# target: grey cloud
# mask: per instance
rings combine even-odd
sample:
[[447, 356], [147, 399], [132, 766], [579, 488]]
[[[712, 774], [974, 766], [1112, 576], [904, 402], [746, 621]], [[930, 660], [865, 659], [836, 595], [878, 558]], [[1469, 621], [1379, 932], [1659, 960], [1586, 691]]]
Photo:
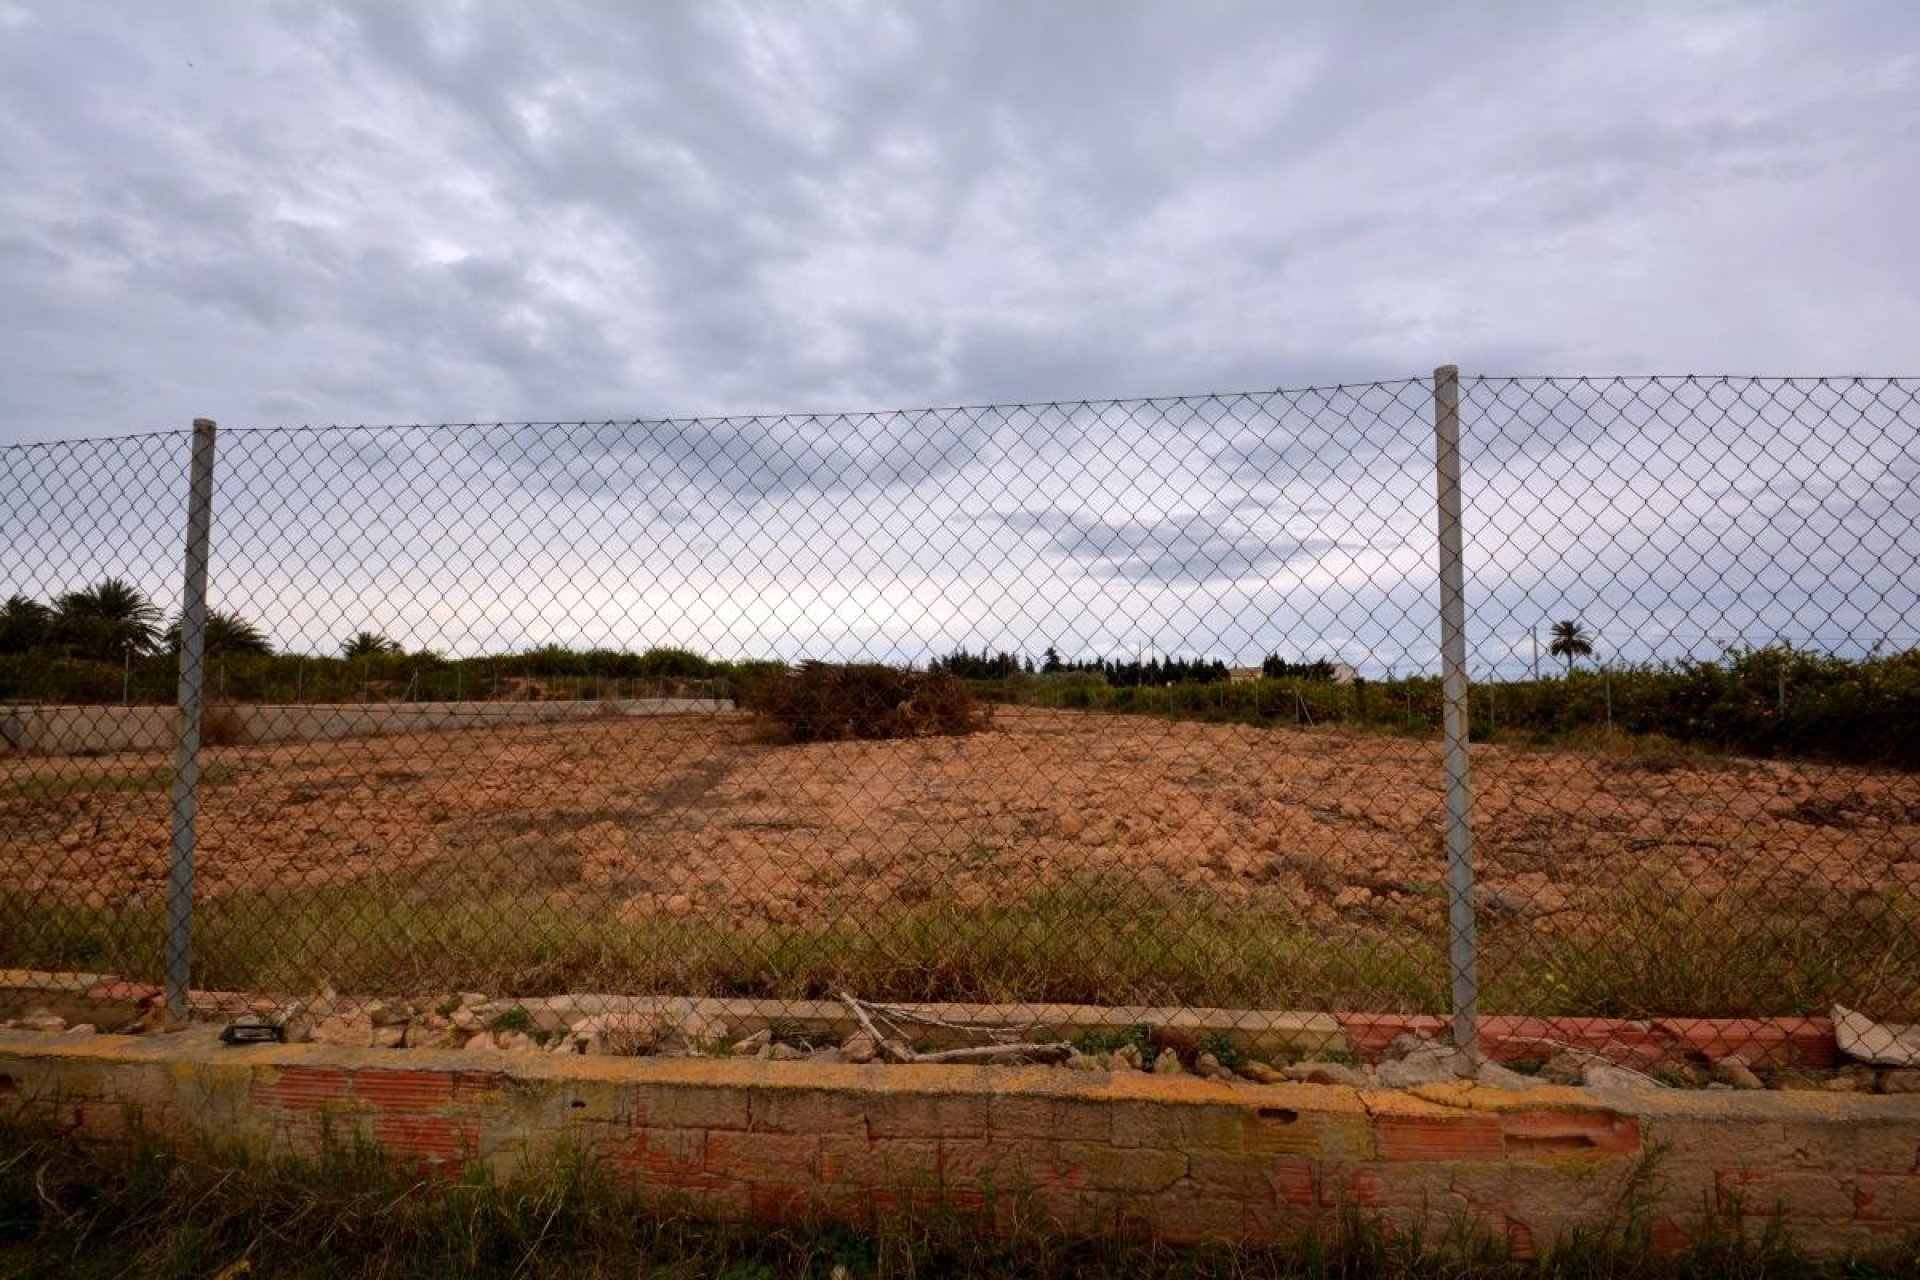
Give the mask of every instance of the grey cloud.
[[[1916, 71], [1893, 55], [1918, 21], [1901, 5], [1854, 3], [1811, 15], [1714, 7], [1541, 5], [1494, 15], [1165, 6], [857, 6], [799, 17], [781, 6], [466, 8], [365, 3], [337, 8], [28, 9], [0, 55], [0, 208], [15, 239], [0, 256], [9, 296], [37, 300], [34, 323], [0, 314], [0, 439], [111, 432], [208, 413], [272, 415], [293, 396], [331, 419], [565, 418], [1046, 399], [1361, 380], [1456, 360], [1469, 368], [1782, 367], [1840, 351], [1869, 366], [1905, 358], [1920, 320], [1898, 289], [1912, 245], [1889, 212], [1915, 203]], [[76, 362], [127, 374], [122, 390], [70, 394]]]
[[1017, 511], [973, 520], [1001, 524], [1015, 533], [1040, 533], [1049, 551], [1074, 561], [1096, 576], [1152, 583], [1221, 583], [1261, 577], [1277, 567], [1316, 558], [1338, 546], [1330, 539], [1237, 531], [1222, 511], [1137, 519], [1113, 519], [1059, 511]]

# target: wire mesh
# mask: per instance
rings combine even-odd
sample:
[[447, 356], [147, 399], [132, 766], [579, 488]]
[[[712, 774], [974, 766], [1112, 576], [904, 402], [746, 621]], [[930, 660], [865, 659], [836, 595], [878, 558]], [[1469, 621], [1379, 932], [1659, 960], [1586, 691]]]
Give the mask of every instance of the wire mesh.
[[[650, 997], [731, 998], [803, 1017], [812, 1001], [945, 1002], [1221, 1011], [1209, 1025], [1265, 1025], [1273, 1010], [1378, 1015], [1374, 1027], [1438, 1029], [1449, 996], [1431, 386], [1415, 380], [1306, 390], [875, 413], [639, 421], [221, 430], [210, 581], [192, 956], [201, 1009], [315, 1010], [375, 1041], [564, 1040], [574, 1020]], [[1462, 379], [1475, 887], [1482, 1010], [1493, 1017], [1770, 1018], [1810, 1027], [1839, 1003], [1882, 1021], [1920, 1022], [1920, 755], [1917, 384], [1909, 379]], [[176, 662], [165, 629], [179, 609], [187, 433], [0, 450], [0, 665], [8, 747], [0, 757], [0, 963], [74, 983], [160, 980]], [[1762, 1029], [1715, 1031], [1760, 1061]]]

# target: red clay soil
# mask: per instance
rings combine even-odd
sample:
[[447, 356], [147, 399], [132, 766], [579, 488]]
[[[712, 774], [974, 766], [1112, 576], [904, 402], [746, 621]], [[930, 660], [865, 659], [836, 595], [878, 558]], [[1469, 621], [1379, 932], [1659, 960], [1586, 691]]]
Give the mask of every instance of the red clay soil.
[[[1326, 729], [1268, 729], [1001, 707], [990, 730], [972, 737], [794, 746], [769, 744], [744, 714], [591, 720], [321, 743], [214, 749], [199, 829], [198, 878], [203, 895], [381, 877], [412, 889], [512, 881], [630, 913], [686, 913], [722, 906], [735, 916], [785, 922], [951, 892], [969, 903], [1105, 871], [1160, 889], [1180, 885], [1234, 898], [1281, 892], [1318, 922], [1351, 912], [1430, 911], [1444, 872], [1439, 744]], [[1859, 894], [1920, 895], [1920, 777], [1799, 763], [1686, 760], [1475, 747], [1477, 857], [1487, 910], [1533, 919], [1580, 912], [1617, 886], [1656, 877], [1678, 888], [1841, 911]], [[77, 759], [0, 758], [0, 887], [73, 897], [99, 906], [162, 893], [167, 850], [164, 755]]]

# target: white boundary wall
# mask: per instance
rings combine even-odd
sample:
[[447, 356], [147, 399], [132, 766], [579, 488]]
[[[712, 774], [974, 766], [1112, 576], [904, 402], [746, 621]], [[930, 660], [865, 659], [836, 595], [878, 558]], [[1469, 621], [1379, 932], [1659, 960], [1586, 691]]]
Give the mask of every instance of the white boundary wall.
[[[565, 721], [615, 715], [713, 714], [734, 709], [730, 699], [659, 698], [594, 701], [272, 705], [228, 704], [207, 707], [203, 734], [211, 743], [256, 744], [487, 727], [492, 725]], [[0, 711], [0, 750], [56, 755], [162, 750], [172, 747], [177, 739], [178, 708], [169, 706], [13, 706]]]

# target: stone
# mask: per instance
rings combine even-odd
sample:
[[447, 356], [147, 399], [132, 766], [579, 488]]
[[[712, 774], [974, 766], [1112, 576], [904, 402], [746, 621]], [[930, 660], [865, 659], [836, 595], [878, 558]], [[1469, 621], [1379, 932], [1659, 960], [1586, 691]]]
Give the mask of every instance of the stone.
[[474, 992], [464, 992], [459, 994], [458, 999], [461, 1005], [468, 1009], [477, 1010], [485, 1007], [489, 1002], [489, 997], [482, 993]]
[[412, 1010], [401, 1001], [376, 1000], [364, 1006], [365, 1016], [372, 1026], [376, 1028], [407, 1024], [413, 1016]]
[[1348, 885], [1337, 892], [1333, 904], [1336, 911], [1352, 910], [1365, 907], [1372, 903], [1375, 895], [1370, 888], [1360, 885]]
[[1255, 1083], [1272, 1085], [1285, 1082], [1289, 1077], [1269, 1064], [1256, 1060], [1249, 1060], [1242, 1063], [1238, 1069], [1240, 1075]]
[[464, 1005], [456, 1009], [447, 1020], [454, 1029], [462, 1031], [477, 1031], [485, 1029], [485, 1021], [473, 1006]]
[[1194, 1073], [1204, 1078], [1231, 1082], [1235, 1077], [1234, 1073], [1226, 1068], [1213, 1053], [1204, 1052], [1197, 1055], [1194, 1064]]
[[1184, 1074], [1185, 1070], [1180, 1061], [1178, 1054], [1171, 1049], [1165, 1049], [1155, 1058], [1152, 1068], [1153, 1073], [1157, 1075], [1179, 1075]]
[[1881, 1074], [1878, 1084], [1879, 1091], [1884, 1094], [1920, 1094], [1920, 1069], [1890, 1069]]
[[1602, 1060], [1588, 1062], [1583, 1072], [1582, 1085], [1595, 1090], [1624, 1091], [1659, 1090], [1667, 1087], [1657, 1080]]
[[470, 1051], [475, 1050], [493, 1050], [499, 1047], [492, 1032], [483, 1030], [473, 1035], [468, 1039], [463, 1048]]
[[1280, 1075], [1284, 1080], [1320, 1085], [1338, 1085], [1356, 1088], [1366, 1088], [1371, 1084], [1363, 1070], [1334, 1062], [1307, 1061], [1287, 1067]]
[[525, 1051], [537, 1049], [539, 1045], [533, 1038], [520, 1031], [509, 1030], [494, 1033], [495, 1047], [507, 1051]]
[[82, 1023], [71, 1026], [66, 1029], [65, 1034], [71, 1035], [92, 1034], [98, 1033], [95, 1025], [90, 1023]]
[[884, 1060], [891, 1062], [902, 1062], [909, 1061], [915, 1056], [912, 1048], [905, 1040], [897, 1038], [884, 1040], [882, 1047]]
[[1067, 1057], [1063, 1064], [1068, 1070], [1084, 1071], [1094, 1071], [1103, 1069], [1096, 1057], [1088, 1056], [1076, 1050]]
[[678, 918], [684, 918], [692, 913], [694, 906], [692, 898], [685, 894], [675, 894], [668, 897], [664, 904], [664, 909], [668, 915]]
[[64, 1031], [67, 1026], [65, 1019], [45, 1008], [34, 1008], [13, 1024], [20, 1029], [46, 1033], [55, 1033]]
[[702, 1013], [695, 1009], [688, 1009], [667, 1019], [662, 1031], [663, 1037], [689, 1052], [702, 1055], [716, 1053], [727, 1038], [729, 1029], [725, 1021], [715, 1016]]
[[1768, 1085], [1771, 1089], [1779, 1091], [1825, 1091], [1825, 1082], [1810, 1072], [1796, 1067], [1783, 1067], [1775, 1070], [1770, 1074]]
[[1128, 1043], [1113, 1051], [1113, 1069], [1146, 1070], [1140, 1049], [1136, 1044]]
[[328, 1016], [316, 1022], [311, 1030], [311, 1040], [316, 1043], [357, 1047], [369, 1047], [372, 1042], [374, 1028], [364, 1012], [347, 1012]]
[[1584, 1068], [1593, 1058], [1565, 1051], [1557, 1052], [1542, 1067], [1538, 1078], [1545, 1083], [1568, 1086], [1575, 1086], [1583, 1083]]
[[855, 1064], [871, 1063], [878, 1055], [879, 1046], [874, 1037], [864, 1029], [848, 1037], [841, 1047], [844, 1061]]
[[1481, 1063], [1475, 1074], [1475, 1081], [1485, 1087], [1514, 1091], [1528, 1090], [1538, 1088], [1548, 1083], [1536, 1077], [1515, 1071], [1489, 1058]]
[[406, 1046], [408, 1027], [404, 1024], [397, 1025], [375, 1026], [372, 1030], [371, 1047], [393, 1049], [402, 1048]]
[[612, 1056], [636, 1056], [652, 1053], [660, 1046], [661, 1028], [659, 1019], [650, 1014], [634, 1013], [614, 1013], [595, 1015], [580, 1019], [570, 1030], [570, 1034], [581, 1041], [583, 1053]]
[[549, 1005], [536, 1005], [527, 1008], [533, 1030], [542, 1034], [551, 1035], [566, 1032], [577, 1015], [566, 1009], [553, 1007]]
[[732, 1047], [731, 1053], [736, 1056], [754, 1056], [771, 1042], [771, 1029], [764, 1028], [738, 1040]]
[[1454, 1051], [1444, 1046], [1428, 1044], [1397, 1059], [1382, 1062], [1377, 1070], [1377, 1080], [1382, 1087], [1401, 1089], [1455, 1081], [1461, 1078], [1456, 1068]]
[[755, 1057], [768, 1061], [793, 1061], [806, 1057], [805, 1052], [795, 1046], [779, 1042], [772, 1042], [763, 1047]]
[[1876, 1072], [1872, 1066], [1864, 1064], [1852, 1064], [1840, 1068], [1825, 1083], [1825, 1089], [1834, 1092], [1873, 1092], [1876, 1084]]
[[1434, 1047], [1434, 1042], [1411, 1032], [1402, 1032], [1394, 1037], [1382, 1052], [1382, 1061], [1399, 1061], [1411, 1055]]
[[1715, 1062], [1711, 1073], [1713, 1081], [1736, 1089], [1747, 1090], [1761, 1090], [1766, 1086], [1741, 1056], [1731, 1055]]

